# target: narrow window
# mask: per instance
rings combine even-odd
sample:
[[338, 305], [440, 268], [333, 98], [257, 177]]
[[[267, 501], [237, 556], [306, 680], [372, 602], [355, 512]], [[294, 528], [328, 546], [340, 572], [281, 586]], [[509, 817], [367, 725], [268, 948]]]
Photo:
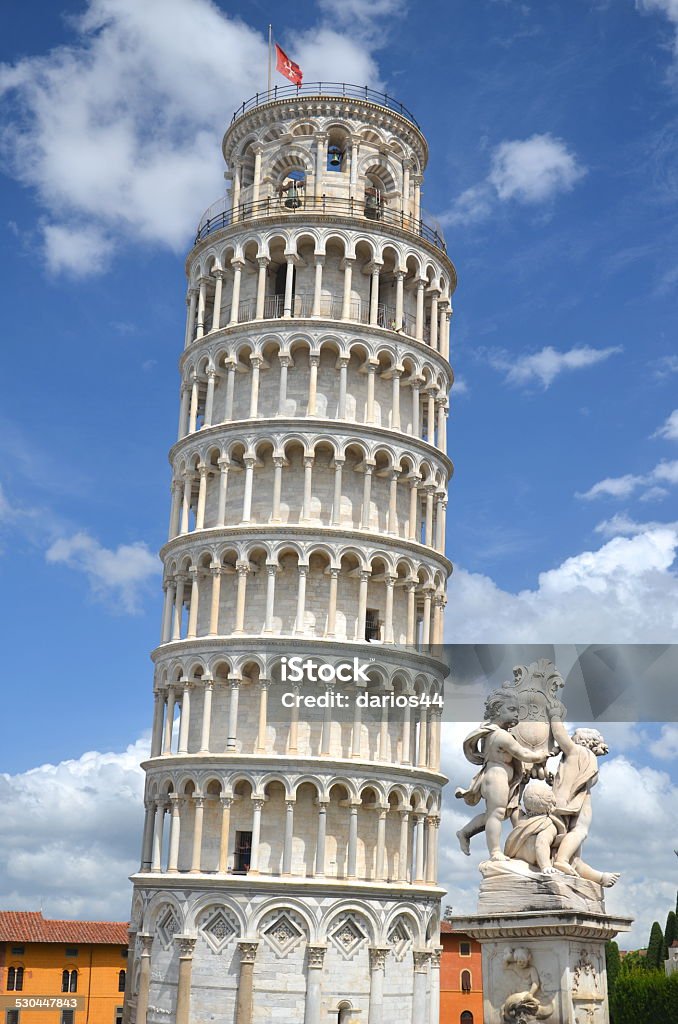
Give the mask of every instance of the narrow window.
[[462, 992], [466, 993], [470, 993], [472, 989], [472, 985], [471, 972], [465, 969], [461, 974], [461, 988]]
[[122, 1024], [123, 1018], [123, 1007], [116, 1007], [115, 1014], [115, 1024]]
[[62, 973], [62, 993], [70, 992], [72, 993], [77, 992], [77, 970], [71, 970], [65, 969]]
[[252, 835], [252, 831], [236, 831], [235, 857], [234, 872], [239, 873], [245, 873], [249, 870], [251, 857]]
[[78, 947], [66, 947], [65, 952], [66, 957], [70, 959], [70, 958], [78, 956]]
[[13, 966], [8, 969], [7, 982], [7, 991], [23, 991], [23, 984], [24, 968], [20, 966], [16, 967]]
[[471, 956], [471, 944], [468, 942], [460, 942], [459, 951], [461, 956]]
[[366, 610], [365, 629], [365, 640], [376, 640], [380, 639], [380, 632], [379, 613], [378, 609], [369, 608]]
[[8, 1009], [6, 1012], [6, 1024], [19, 1024], [19, 1009]]
[[119, 971], [118, 980], [118, 992], [125, 992], [126, 976], [126, 972], [124, 969]]
[[22, 945], [16, 945], [11, 947], [11, 954], [14, 956], [23, 956], [25, 953], [25, 947]]
[[474, 1020], [473, 1015], [470, 1011], [463, 1011], [460, 1017], [460, 1024], [474, 1024]]
[[74, 1012], [71, 1008], [71, 1010], [61, 1010], [61, 1024], [74, 1024]]

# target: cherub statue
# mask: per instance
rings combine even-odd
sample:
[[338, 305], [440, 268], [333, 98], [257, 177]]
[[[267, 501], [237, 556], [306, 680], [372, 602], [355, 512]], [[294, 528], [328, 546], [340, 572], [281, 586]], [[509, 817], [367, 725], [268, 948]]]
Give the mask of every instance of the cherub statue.
[[583, 862], [580, 856], [581, 847], [588, 835], [592, 817], [591, 790], [598, 780], [598, 757], [608, 753], [608, 747], [599, 731], [589, 728], [578, 728], [570, 737], [560, 718], [560, 709], [553, 708], [551, 719], [552, 734], [562, 753], [562, 758], [553, 783], [553, 793], [556, 813], [564, 822], [567, 832], [558, 845], [554, 866], [559, 871], [589, 879], [607, 887], [615, 884], [619, 877], [619, 873], [603, 873], [591, 868]]
[[504, 956], [504, 969], [517, 976], [519, 984], [523, 986], [521, 990], [508, 996], [502, 1007], [503, 1021], [507, 1024], [530, 1024], [535, 1021], [544, 1020], [551, 1016], [554, 1010], [554, 1002], [542, 1003], [538, 997], [542, 995], [540, 977], [532, 962], [531, 952], [522, 946], [514, 949], [507, 949]]
[[456, 833], [462, 850], [466, 855], [470, 855], [470, 839], [484, 830], [491, 860], [508, 860], [501, 850], [501, 833], [503, 821], [518, 809], [519, 790], [525, 764], [541, 764], [549, 757], [549, 749], [528, 749], [520, 744], [508, 731], [519, 722], [519, 707], [517, 697], [508, 690], [498, 690], [491, 694], [485, 702], [485, 721], [464, 740], [464, 754], [470, 762], [482, 766], [467, 789], [458, 788], [454, 795], [474, 807], [484, 798], [486, 810], [477, 815]]

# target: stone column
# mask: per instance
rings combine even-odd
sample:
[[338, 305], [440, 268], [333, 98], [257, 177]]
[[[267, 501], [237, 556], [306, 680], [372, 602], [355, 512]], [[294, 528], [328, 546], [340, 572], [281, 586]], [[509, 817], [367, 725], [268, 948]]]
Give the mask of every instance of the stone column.
[[426, 497], [425, 537], [424, 542], [427, 547], [433, 547], [433, 513], [434, 491], [432, 486], [427, 486], [425, 491]]
[[133, 995], [132, 988], [136, 970], [136, 960], [135, 960], [137, 936], [137, 929], [131, 925], [128, 929], [128, 942], [126, 966], [125, 989], [122, 1024], [130, 1024], [131, 998]]
[[368, 582], [371, 575], [371, 570], [360, 570], [359, 585], [358, 613], [357, 620], [357, 634], [356, 639], [365, 639], [367, 601], [368, 591]]
[[292, 685], [292, 692], [295, 698], [295, 702], [293, 706], [290, 710], [290, 723], [287, 746], [287, 753], [297, 753], [298, 749], [298, 735], [299, 709], [296, 703], [296, 699], [299, 695], [300, 691], [300, 687], [298, 683]]
[[151, 758], [159, 756], [162, 750], [164, 708], [165, 704], [164, 697], [158, 690], [154, 690], [154, 707], [151, 750]]
[[188, 305], [185, 338], [185, 349], [190, 345], [194, 338], [197, 299], [198, 293], [195, 287], [189, 289], [187, 296], [187, 307]]
[[414, 849], [414, 884], [420, 884], [424, 882], [424, 827], [423, 829], [424, 814], [420, 813], [415, 813], [414, 817], [415, 821], [415, 827], [413, 839]]
[[394, 588], [397, 577], [387, 574], [385, 578], [386, 592], [384, 630], [384, 643], [393, 645], [394, 641], [393, 612]]
[[256, 749], [256, 753], [266, 753], [267, 720], [267, 698], [268, 694], [269, 680], [264, 677], [260, 677], [259, 682], [259, 699], [258, 722], [258, 727]]
[[236, 364], [235, 360], [231, 358], [225, 363], [227, 372], [226, 389], [223, 422], [231, 422], [233, 418], [233, 408], [236, 368]]
[[199, 382], [197, 376], [194, 375], [191, 382], [191, 394], [189, 412], [189, 416], [188, 433], [192, 433], [196, 432], [199, 398]]
[[432, 950], [430, 965], [430, 979], [429, 1024], [440, 1024], [440, 976], [441, 956], [443, 951], [443, 947], [437, 947]]
[[240, 953], [240, 972], [237, 993], [235, 1024], [251, 1024], [253, 1007], [253, 974], [258, 945], [258, 941], [239, 941], [238, 946]]
[[153, 941], [153, 935], [145, 933], [139, 933], [138, 937], [141, 943], [139, 983], [136, 1004], [135, 1024], [146, 1024], [151, 976], [151, 953]]
[[441, 352], [445, 359], [449, 360], [450, 350], [450, 325], [452, 314], [452, 309], [448, 302], [447, 308], [444, 314], [445, 317], [443, 326], [444, 328], [441, 335]]
[[329, 637], [334, 637], [336, 632], [336, 622], [337, 600], [339, 568], [331, 567], [329, 571], [330, 579], [328, 616], [327, 625], [327, 631], [326, 635]]
[[289, 319], [292, 315], [293, 292], [294, 272], [294, 255], [287, 255], [286, 258], [287, 263], [284, 298], [283, 317]]
[[362, 752], [362, 745], [361, 741], [362, 733], [362, 722], [361, 707], [357, 699], [364, 686], [355, 684], [355, 688], [354, 711], [351, 738], [351, 758], [356, 759], [360, 759]]
[[298, 635], [305, 633], [305, 597], [308, 566], [304, 565], [298, 565], [298, 584], [297, 607], [294, 633]]
[[289, 368], [292, 364], [291, 356], [279, 354], [280, 370], [279, 394], [278, 411], [278, 416], [286, 416], [288, 372]]
[[267, 270], [270, 260], [266, 257], [257, 257], [258, 271], [256, 301], [255, 318], [259, 320], [264, 318], [265, 308], [265, 299]]
[[416, 222], [415, 230], [419, 231], [420, 227], [419, 223], [421, 219], [421, 186], [423, 179], [423, 175], [412, 175], [412, 181], [414, 188], [414, 206], [413, 215]]
[[177, 440], [181, 440], [188, 432], [189, 409], [190, 397], [190, 388], [186, 383], [182, 383], [180, 391], [180, 410], [178, 432]]
[[189, 751], [187, 750], [190, 720], [190, 695], [191, 685], [189, 681], [184, 681], [181, 704], [180, 727], [179, 733], [178, 754], [185, 754]]
[[163, 587], [165, 596], [164, 600], [161, 630], [161, 643], [165, 643], [169, 641], [171, 633], [172, 611], [174, 604], [176, 590], [173, 582], [168, 580], [164, 583]]
[[249, 871], [249, 875], [258, 875], [259, 871], [258, 867], [259, 863], [261, 828], [261, 814], [265, 799], [252, 797], [251, 800], [253, 808], [251, 857]]
[[369, 309], [369, 324], [373, 326], [378, 326], [379, 310], [379, 279], [381, 268], [383, 264], [378, 264], [373, 262], [371, 268], [370, 308]]
[[394, 366], [392, 370], [392, 399], [391, 422], [391, 429], [401, 431], [400, 406], [400, 379], [403, 371], [402, 367]]
[[358, 813], [359, 803], [349, 802], [349, 819], [348, 842], [347, 871], [347, 878], [356, 878], [357, 870], [357, 846], [358, 824]]
[[341, 509], [342, 487], [342, 470], [345, 460], [344, 458], [334, 457], [334, 468], [335, 472], [334, 485], [333, 503], [331, 525], [338, 526], [341, 524]]
[[206, 290], [208, 279], [202, 276], [199, 281], [198, 305], [197, 314], [197, 320], [196, 339], [202, 338], [204, 334], [205, 308], [206, 302]]
[[376, 373], [378, 366], [378, 361], [375, 359], [369, 359], [367, 366], [367, 390], [366, 413], [366, 423], [373, 424], [375, 419], [374, 412], [375, 383]]
[[168, 541], [177, 536], [179, 529], [181, 502], [181, 495], [182, 486], [179, 480], [173, 479], [171, 487], [171, 505], [170, 522], [168, 534]]
[[267, 585], [264, 633], [271, 633], [273, 630], [274, 606], [275, 602], [275, 583], [278, 567], [276, 563], [266, 562], [267, 580]]
[[425, 588], [423, 592], [424, 596], [424, 606], [421, 639], [422, 645], [425, 649], [430, 646], [431, 626], [432, 588]]
[[258, 403], [260, 375], [260, 369], [262, 362], [260, 356], [252, 355], [250, 358], [250, 363], [252, 368], [249, 417], [253, 419], [258, 417]]
[[404, 160], [403, 165], [402, 192], [402, 210], [405, 221], [410, 215], [410, 201], [409, 197], [410, 191], [410, 172], [411, 168], [408, 162]]
[[384, 991], [384, 979], [386, 959], [390, 951], [390, 947], [371, 947], [369, 951], [370, 973], [370, 988], [368, 1018], [367, 1024], [384, 1024], [384, 1007], [383, 1003]]
[[153, 838], [155, 823], [155, 817], [156, 805], [154, 800], [144, 801], [145, 810], [144, 827], [142, 840], [141, 861], [141, 872], [150, 871], [152, 866], [153, 844]]
[[254, 172], [252, 191], [252, 205], [254, 206], [259, 201], [261, 178], [261, 164], [263, 147], [260, 143], [256, 143], [251, 147], [255, 155]]
[[423, 1024], [426, 1020], [426, 996], [428, 965], [432, 952], [428, 950], [414, 950], [413, 954], [414, 964], [414, 979], [411, 1023], [416, 1024]]
[[304, 1024], [321, 1024], [321, 986], [323, 965], [326, 946], [308, 944], [307, 949], [307, 982], [304, 1015]]
[[406, 583], [407, 603], [407, 623], [406, 644], [411, 647], [415, 645], [416, 639], [416, 597], [417, 581], [410, 581]]
[[315, 354], [310, 354], [309, 359], [310, 374], [307, 413], [308, 416], [315, 416], [317, 413], [317, 381], [319, 362], [319, 355]]
[[171, 793], [169, 796], [171, 811], [170, 832], [167, 873], [177, 873], [178, 869], [178, 861], [181, 825], [181, 817], [180, 798], [177, 793]]
[[229, 712], [228, 723], [227, 750], [236, 750], [238, 711], [238, 698], [239, 694], [240, 680], [236, 678], [230, 678], [230, 689]]
[[315, 271], [312, 313], [312, 318], [319, 318], [321, 314], [322, 280], [323, 270], [325, 259], [324, 255], [315, 255], [314, 260]]
[[435, 289], [431, 295], [430, 318], [430, 345], [433, 350], [438, 350], [438, 302], [439, 292]]
[[324, 877], [325, 871], [326, 826], [327, 801], [318, 800], [317, 804], [318, 808], [317, 837], [314, 877]]
[[193, 476], [190, 472], [186, 472], [184, 479], [184, 484], [182, 500], [181, 520], [180, 527], [180, 534], [185, 534], [189, 532], [190, 520], [190, 512], [193, 480]]
[[403, 327], [404, 284], [405, 271], [401, 270], [395, 270], [396, 284], [396, 297], [395, 320], [395, 327], [396, 331], [401, 331]]
[[204, 678], [203, 705], [203, 709], [201, 731], [200, 753], [209, 753], [210, 747], [211, 716], [212, 706], [212, 700], [214, 684], [212, 679]]
[[232, 222], [236, 222], [239, 218], [238, 204], [240, 199], [241, 177], [241, 162], [236, 162], [233, 167], [232, 204]]
[[249, 523], [251, 519], [251, 511], [253, 487], [253, 478], [255, 462], [255, 456], [244, 456], [243, 460], [245, 467], [245, 477], [243, 503], [242, 523]]
[[270, 522], [279, 522], [281, 518], [280, 510], [282, 491], [282, 471], [285, 464], [285, 458], [282, 456], [273, 456], [274, 471], [273, 488], [272, 511]]
[[420, 722], [417, 763], [417, 767], [427, 768], [427, 748], [428, 742], [427, 738], [428, 726], [427, 712], [426, 707], [421, 706], [419, 710], [419, 724]]
[[435, 866], [435, 842], [436, 838], [435, 829], [435, 816], [427, 816], [425, 820], [426, 830], [426, 847], [425, 870], [425, 880], [427, 884], [435, 884], [435, 876], [434, 872]]
[[187, 638], [195, 638], [197, 635], [197, 630], [199, 607], [199, 569], [195, 566], [191, 566], [189, 570], [189, 575], [191, 582], [191, 590], [187, 631]]
[[221, 307], [224, 272], [220, 267], [212, 271], [215, 281], [215, 288], [213, 308], [213, 312], [212, 331], [219, 330], [220, 328]]
[[200, 873], [201, 869], [202, 837], [203, 830], [204, 800], [203, 796], [194, 796], [193, 800], [194, 804], [194, 825], [191, 864], [190, 873]]
[[388, 810], [388, 806], [378, 806], [376, 810], [378, 814], [375, 877], [376, 881], [384, 881], [386, 872], [385, 869], [385, 848], [386, 826], [386, 817]]
[[222, 567], [218, 564], [214, 563], [210, 565], [210, 573], [212, 581], [211, 592], [209, 634], [211, 636], [215, 636], [219, 634], [219, 619]]
[[336, 363], [340, 373], [339, 385], [338, 416], [339, 419], [346, 419], [346, 405], [347, 383], [347, 369], [349, 360], [345, 357], [340, 357]]
[[387, 761], [388, 747], [389, 708], [385, 703], [381, 710], [380, 730], [378, 740], [378, 747], [377, 760], [382, 761]]
[[153, 846], [151, 870], [154, 872], [162, 872], [162, 867], [163, 835], [164, 829], [164, 819], [166, 807], [163, 799], [157, 799], [155, 802], [155, 816], [153, 838]]
[[242, 271], [245, 265], [244, 260], [238, 259], [231, 259], [231, 266], [233, 269], [233, 280], [231, 306], [231, 312], [228, 326], [236, 325], [239, 321], [239, 314], [240, 294]]
[[282, 875], [291, 875], [293, 835], [294, 831], [294, 818], [295, 800], [286, 800], [286, 807], [285, 825], [283, 855]]
[[415, 331], [415, 338], [419, 341], [423, 341], [424, 321], [424, 292], [427, 282], [426, 278], [419, 278], [416, 283], [416, 308]]
[[[332, 709], [329, 703], [324, 709], [321, 735], [320, 752], [321, 756], [329, 756], [330, 752], [331, 731], [332, 717]], [[327, 693], [333, 693], [334, 682], [329, 682], [326, 687]]]
[[207, 486], [207, 481], [209, 474], [209, 467], [202, 462], [198, 467], [199, 477], [199, 489], [196, 513], [196, 518], [195, 529], [200, 530], [204, 529], [204, 524], [206, 504]]
[[174, 720], [175, 692], [173, 687], [168, 687], [167, 706], [165, 721], [165, 728], [162, 752], [164, 754], [171, 754], [172, 733]]
[[352, 271], [354, 260], [353, 258], [344, 258], [344, 271], [343, 294], [341, 320], [346, 321], [351, 319], [351, 299], [352, 277]]
[[315, 158], [315, 196], [317, 201], [321, 196], [323, 179], [327, 157], [327, 135], [324, 133], [317, 133], [315, 137], [316, 141]]
[[365, 477], [364, 481], [362, 510], [361, 523], [361, 529], [369, 530], [370, 524], [370, 517], [371, 509], [370, 505], [371, 499], [371, 487], [372, 475], [375, 465], [368, 462], [364, 463], [364, 471]]
[[226, 511], [226, 505], [228, 482], [228, 476], [230, 465], [229, 459], [223, 456], [218, 459], [218, 463], [220, 471], [218, 496], [217, 505], [217, 517], [216, 526], [220, 527], [225, 525]]
[[400, 809], [400, 836], [399, 851], [398, 880], [402, 882], [408, 882], [408, 872], [409, 860], [408, 856], [409, 836], [409, 823], [410, 813], [409, 809]]
[[420, 480], [418, 476], [413, 474], [408, 477], [410, 484], [410, 503], [408, 523], [408, 540], [417, 541], [418, 498], [418, 489]]
[[220, 874], [226, 874], [228, 866], [229, 842], [230, 822], [230, 812], [233, 798], [221, 796], [222, 814], [219, 853], [219, 866], [218, 870]]
[[387, 533], [392, 536], [397, 536], [397, 487], [400, 474], [400, 469], [392, 469], [391, 472], [389, 487], [389, 500], [387, 526]]

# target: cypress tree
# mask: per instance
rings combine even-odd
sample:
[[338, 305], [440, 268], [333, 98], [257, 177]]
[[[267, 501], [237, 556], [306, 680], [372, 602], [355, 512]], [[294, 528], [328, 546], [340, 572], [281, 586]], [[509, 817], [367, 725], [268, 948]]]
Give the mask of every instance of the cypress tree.
[[652, 926], [648, 943], [646, 958], [646, 965], [648, 970], [655, 970], [663, 968], [663, 959], [664, 937], [660, 924], [655, 921]]
[[673, 943], [678, 937], [678, 919], [674, 911], [669, 911], [667, 918], [664, 934], [664, 941], [667, 953]]
[[621, 970], [621, 961], [618, 944], [614, 941], [608, 941], [605, 946], [608, 992], [611, 997], [615, 987], [617, 979]]

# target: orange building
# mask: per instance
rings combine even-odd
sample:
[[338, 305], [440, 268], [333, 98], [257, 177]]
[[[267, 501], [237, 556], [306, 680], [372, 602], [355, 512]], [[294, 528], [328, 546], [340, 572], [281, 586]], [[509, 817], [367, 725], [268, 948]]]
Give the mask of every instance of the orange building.
[[450, 924], [442, 921], [440, 940], [443, 950], [441, 957], [440, 980], [441, 989], [440, 998], [440, 1024], [483, 1024], [483, 1000], [481, 947], [479, 943], [464, 933], [454, 930]]
[[121, 1024], [128, 949], [127, 923], [48, 920], [39, 912], [0, 911], [0, 1024]]

